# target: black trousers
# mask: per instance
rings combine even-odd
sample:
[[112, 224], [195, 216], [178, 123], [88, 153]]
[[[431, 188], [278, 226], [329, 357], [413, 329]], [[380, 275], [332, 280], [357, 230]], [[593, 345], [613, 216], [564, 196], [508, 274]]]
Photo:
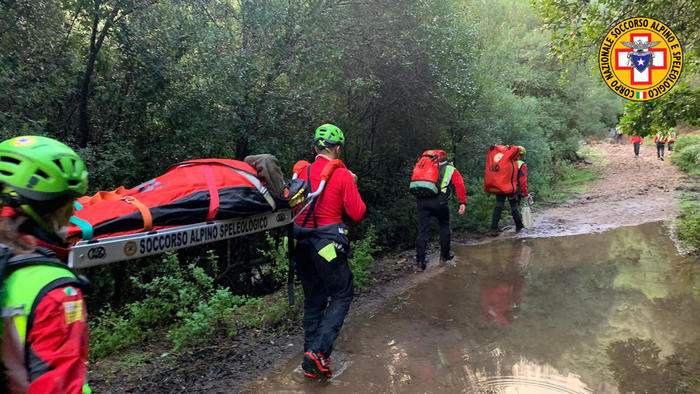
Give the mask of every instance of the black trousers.
[[665, 146], [666, 145], [657, 143], [656, 148], [657, 146], [657, 158], [660, 158], [664, 156], [664, 148]]
[[673, 149], [674, 142], [668, 142], [668, 150], [670, 153]]
[[639, 156], [640, 148], [640, 143], [638, 142], [636, 142], [632, 145], [634, 145], [634, 150], [635, 156]]
[[431, 236], [431, 217], [437, 218], [440, 230], [440, 241], [441, 257], [448, 258], [450, 254], [450, 236], [449, 211], [446, 199], [438, 197], [433, 198], [421, 198], [417, 199], [418, 220], [418, 234], [416, 242], [417, 258], [417, 263], [425, 262], [427, 243]]
[[304, 351], [319, 352], [328, 357], [331, 355], [334, 343], [344, 322], [353, 297], [353, 276], [345, 256], [340, 255], [329, 262], [319, 255], [311, 243], [307, 241], [300, 241], [295, 248], [296, 264], [296, 269], [303, 286], [304, 296], [304, 310], [303, 325], [305, 333]]
[[521, 216], [518, 207], [519, 206], [518, 201], [516, 194], [506, 195], [500, 194], [496, 194], [496, 205], [494, 208], [491, 229], [497, 232], [499, 228], [498, 225], [502, 212], [504, 208], [506, 197], [508, 200], [510, 205], [511, 211], [514, 221], [516, 225], [516, 229], [520, 229], [524, 227], [523, 225]]

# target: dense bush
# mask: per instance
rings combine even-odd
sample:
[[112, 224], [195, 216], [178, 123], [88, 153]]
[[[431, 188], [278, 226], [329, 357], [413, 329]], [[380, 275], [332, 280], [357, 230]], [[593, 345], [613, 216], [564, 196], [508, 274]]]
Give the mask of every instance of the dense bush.
[[[677, 237], [682, 243], [691, 253], [700, 254], [700, 203], [697, 197], [697, 193], [681, 193], [680, 197], [681, 201], [679, 212], [675, 222]], [[677, 137], [671, 157], [671, 162], [690, 175], [691, 179], [696, 185], [700, 183], [700, 149], [700, 136], [696, 135]]]
[[689, 174], [695, 176], [700, 176], [700, 136], [686, 136], [677, 138], [671, 158], [671, 162]]
[[[227, 290], [214, 285], [214, 280], [204, 269], [193, 264], [181, 264], [175, 254], [165, 254], [155, 277], [148, 281], [143, 281], [136, 277], [131, 278], [135, 286], [142, 290], [143, 298], [117, 310], [111, 309], [103, 310], [91, 323], [91, 352], [93, 356], [100, 357], [143, 340], [157, 331], [162, 330], [167, 332], [168, 338], [172, 340], [176, 350], [185, 345], [202, 340], [216, 328], [227, 328], [231, 334], [235, 334], [235, 326], [232, 316], [235, 309], [241, 306], [256, 301], [243, 296], [234, 296]], [[210, 254], [207, 265], [214, 268], [216, 256]]]

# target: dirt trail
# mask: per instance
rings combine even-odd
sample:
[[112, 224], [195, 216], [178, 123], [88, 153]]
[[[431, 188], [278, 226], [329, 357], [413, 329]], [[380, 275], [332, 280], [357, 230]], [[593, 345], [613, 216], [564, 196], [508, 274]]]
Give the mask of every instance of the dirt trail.
[[[166, 342], [157, 340], [130, 351], [144, 360], [136, 363], [123, 361], [128, 357], [114, 356], [91, 365], [89, 378], [96, 392], [120, 393], [145, 392], [153, 393], [188, 392], [226, 393], [237, 392], [247, 383], [271, 372], [280, 365], [298, 354], [302, 340], [301, 324], [293, 324], [281, 330], [257, 332], [243, 331], [234, 339], [223, 336], [210, 345], [175, 357], [145, 357], [145, 354], [161, 354]], [[592, 166], [601, 169], [604, 174], [588, 191], [572, 200], [556, 206], [540, 209], [533, 213], [535, 223], [533, 227], [517, 234], [509, 230], [496, 239], [515, 237], [547, 237], [597, 232], [616, 227], [669, 219], [673, 216], [675, 189], [681, 184], [679, 171], [667, 161], [656, 160], [655, 146], [642, 146], [640, 158], [635, 158], [630, 144], [621, 145], [601, 143], [590, 146], [601, 154]], [[408, 250], [378, 260], [372, 268], [372, 276], [376, 281], [369, 292], [358, 295], [353, 302], [348, 321], [375, 310], [386, 301], [443, 272], [447, 268], [434, 261], [429, 262], [428, 271], [414, 275], [415, 250]], [[466, 233], [453, 235], [453, 244], [475, 244], [489, 242], [495, 239], [482, 235]], [[436, 244], [431, 246], [430, 255], [437, 256]]]
[[533, 216], [535, 223], [532, 229], [524, 230], [524, 236], [541, 236], [570, 235], [601, 231], [616, 227], [634, 225], [654, 221], [672, 219], [675, 209], [675, 191], [681, 183], [681, 172], [667, 160], [663, 161], [657, 159], [655, 146], [642, 145], [639, 158], [634, 158], [632, 144], [620, 144], [599, 143], [590, 146], [596, 151], [601, 153], [595, 165], [605, 173], [588, 191], [574, 199], [559, 205], [536, 212]]

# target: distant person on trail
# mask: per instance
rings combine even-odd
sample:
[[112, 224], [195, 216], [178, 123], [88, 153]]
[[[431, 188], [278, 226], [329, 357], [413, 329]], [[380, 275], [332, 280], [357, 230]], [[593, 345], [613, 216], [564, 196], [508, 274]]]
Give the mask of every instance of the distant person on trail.
[[87, 288], [87, 281], [78, 276], [61, 261], [69, 254], [65, 242], [65, 232], [73, 211], [74, 198], [87, 192], [87, 171], [81, 158], [69, 147], [53, 139], [39, 136], [21, 136], [0, 143], [0, 174], [2, 205], [0, 220], [0, 282], [3, 320], [2, 359], [5, 371], [1, 392], [20, 393], [89, 393], [90, 389], [86, 383], [86, 364], [88, 353], [88, 332], [86, 310], [81, 288]]
[[664, 150], [665, 144], [668, 140], [668, 137], [664, 134], [660, 132], [655, 135], [653, 142], [656, 143], [657, 153], [657, 158], [663, 161], [664, 159]]
[[676, 134], [672, 131], [670, 131], [668, 137], [668, 141], [667, 143], [669, 155], [670, 155], [673, 149], [673, 146], [675, 142], [675, 138]]
[[427, 243], [431, 236], [431, 218], [434, 217], [439, 221], [440, 263], [451, 260], [454, 256], [450, 251], [450, 230], [448, 201], [453, 188], [459, 201], [458, 215], [464, 215], [467, 202], [464, 180], [459, 171], [448, 161], [445, 152], [440, 150], [434, 150], [440, 155], [437, 159], [438, 177], [437, 194], [430, 196], [416, 196], [418, 216], [418, 233], [416, 241], [417, 261], [417, 269], [426, 270], [426, 251]]
[[[333, 344], [342, 326], [353, 297], [353, 276], [348, 263], [350, 248], [348, 238], [348, 226], [342, 222], [343, 212], [355, 222], [363, 219], [366, 209], [356, 186], [357, 176], [345, 168], [338, 168], [333, 173], [326, 185], [324, 190], [295, 221], [295, 237], [298, 241], [295, 252], [298, 273], [304, 290], [304, 314], [303, 323], [305, 334], [302, 368], [306, 377], [313, 378], [321, 377], [331, 378], [330, 358], [333, 348]], [[300, 172], [299, 179], [309, 182], [314, 191], [318, 189], [322, 171], [329, 162], [338, 158], [345, 140], [342, 131], [332, 124], [323, 124], [315, 130], [314, 148], [317, 155], [315, 161]]]
[[614, 127], [612, 128], [611, 129], [611, 133], [614, 137], [617, 144], [621, 144], [622, 140], [622, 135], [618, 129]]
[[522, 198], [530, 198], [527, 186], [527, 165], [523, 160], [527, 150], [523, 146], [518, 146], [519, 154], [517, 162], [518, 166], [518, 180], [515, 193], [509, 195], [503, 194], [496, 194], [496, 204], [494, 208], [491, 227], [489, 235], [496, 236], [500, 233], [499, 222], [505, 203], [506, 197], [510, 205], [511, 211], [516, 227], [516, 232], [521, 231], [524, 226], [522, 220], [519, 210], [519, 203]]
[[635, 158], [639, 157], [640, 149], [640, 145], [643, 144], [643, 139], [641, 136], [635, 135], [630, 139], [630, 141], [633, 145], [634, 149]]

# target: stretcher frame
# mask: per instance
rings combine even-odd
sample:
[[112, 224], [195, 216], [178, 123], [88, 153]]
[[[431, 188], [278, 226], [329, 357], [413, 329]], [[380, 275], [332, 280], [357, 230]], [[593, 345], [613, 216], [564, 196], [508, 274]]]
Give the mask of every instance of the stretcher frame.
[[68, 258], [68, 266], [72, 268], [84, 268], [140, 258], [153, 255], [247, 235], [285, 226], [291, 226], [293, 215], [292, 209], [287, 208], [246, 217], [212, 221], [174, 227], [146, 232], [109, 237], [87, 241], [80, 241], [71, 248]]

